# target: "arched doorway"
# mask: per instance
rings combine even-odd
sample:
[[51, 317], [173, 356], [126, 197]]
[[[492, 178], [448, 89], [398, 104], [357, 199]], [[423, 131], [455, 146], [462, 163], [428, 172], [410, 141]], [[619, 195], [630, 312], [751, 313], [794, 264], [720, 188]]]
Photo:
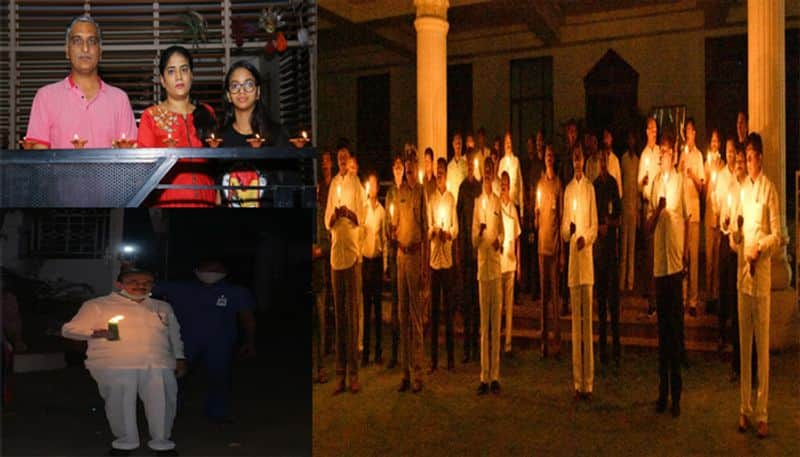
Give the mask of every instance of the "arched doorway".
[[586, 95], [586, 126], [591, 129], [598, 129], [610, 126], [614, 139], [614, 149], [620, 153], [625, 146], [625, 133], [627, 129], [632, 128], [638, 131], [639, 116], [638, 111], [638, 85], [639, 75], [637, 71], [613, 50], [609, 49], [605, 55], [594, 65], [584, 78], [584, 83]]

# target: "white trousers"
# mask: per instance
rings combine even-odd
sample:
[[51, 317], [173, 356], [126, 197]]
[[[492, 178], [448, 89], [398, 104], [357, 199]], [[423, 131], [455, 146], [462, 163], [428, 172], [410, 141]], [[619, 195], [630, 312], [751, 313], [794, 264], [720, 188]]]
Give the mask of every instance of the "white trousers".
[[583, 285], [570, 288], [570, 298], [572, 305], [572, 354], [574, 389], [580, 392], [591, 393], [593, 388], [593, 350], [592, 327], [592, 285]]
[[175, 449], [175, 443], [170, 440], [172, 427], [176, 412], [177, 390], [177, 382], [172, 369], [164, 368], [147, 368], [143, 369], [91, 369], [90, 373], [97, 383], [100, 395], [105, 401], [106, 414], [112, 433], [116, 439], [112, 443], [113, 449], [132, 450], [139, 447], [139, 434], [137, 424], [137, 393], [143, 402], [151, 439], [147, 445], [155, 451]]
[[509, 353], [512, 349], [513, 310], [514, 302], [515, 271], [502, 273], [502, 299], [505, 316], [505, 338], [504, 351]]
[[770, 311], [770, 296], [757, 297], [739, 292], [738, 312], [740, 347], [740, 367], [741, 393], [740, 414], [750, 417], [754, 414], [751, 401], [752, 388], [751, 381], [751, 358], [752, 342], [754, 333], [757, 355], [757, 369], [758, 385], [756, 397], [756, 405], [754, 418], [756, 422], [767, 422], [767, 410], [769, 383], [769, 333]]
[[481, 365], [480, 382], [499, 381], [500, 363], [500, 333], [502, 296], [501, 279], [479, 281], [480, 323], [480, 355]]

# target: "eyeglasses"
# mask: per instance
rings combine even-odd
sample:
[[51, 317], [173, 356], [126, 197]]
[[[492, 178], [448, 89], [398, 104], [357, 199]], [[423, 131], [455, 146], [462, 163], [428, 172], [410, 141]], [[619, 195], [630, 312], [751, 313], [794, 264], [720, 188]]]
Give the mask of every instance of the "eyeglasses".
[[243, 89], [246, 93], [250, 93], [254, 91], [256, 87], [256, 83], [252, 80], [247, 80], [243, 83], [235, 82], [231, 82], [228, 89], [230, 93], [240, 93]]
[[99, 39], [94, 36], [90, 37], [85, 40], [80, 36], [72, 36], [69, 41], [72, 46], [77, 47], [83, 47], [85, 42], [89, 47], [97, 47], [99, 44]]

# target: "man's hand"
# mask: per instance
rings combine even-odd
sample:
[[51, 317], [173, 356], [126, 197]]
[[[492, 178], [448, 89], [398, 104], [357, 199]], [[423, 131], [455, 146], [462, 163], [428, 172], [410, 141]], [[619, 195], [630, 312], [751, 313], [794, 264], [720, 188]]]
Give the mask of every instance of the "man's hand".
[[741, 231], [744, 221], [743, 219], [743, 215], [739, 215], [737, 218], [737, 222], [738, 230]]
[[187, 359], [177, 359], [176, 362], [175, 374], [176, 378], [181, 378], [187, 373], [188, 369], [188, 364], [186, 360]]
[[479, 227], [479, 237], [483, 235], [483, 231], [484, 232], [486, 228], [486, 224], [485, 223], [481, 223]]
[[723, 229], [727, 231], [729, 229], [730, 221], [730, 217], [728, 214], [724, 220], [723, 225]]
[[641, 186], [643, 187], [647, 186], [647, 185], [649, 181], [649, 175], [646, 174], [643, 178], [641, 182]]
[[577, 246], [579, 251], [582, 250], [585, 246], [585, 241], [584, 237], [579, 237], [577, 241]]
[[658, 207], [657, 206], [658, 212], [659, 212], [663, 211], [666, 207], [666, 197], [663, 196], [659, 198]]
[[569, 227], [570, 231], [570, 235], [574, 235], [576, 232], [576, 226], [574, 222], [571, 222]]
[[441, 229], [439, 231], [439, 238], [441, 242], [444, 242], [448, 240], [449, 238], [449, 233]]
[[499, 251], [502, 246], [498, 239], [495, 239], [493, 243], [492, 242], [492, 247], [497, 251]]
[[108, 334], [108, 332], [107, 328], [102, 328], [104, 329], [94, 329], [91, 338], [107, 338]]
[[245, 358], [250, 358], [256, 356], [256, 351], [254, 343], [250, 342], [246, 342], [241, 346], [239, 353], [240, 357]]

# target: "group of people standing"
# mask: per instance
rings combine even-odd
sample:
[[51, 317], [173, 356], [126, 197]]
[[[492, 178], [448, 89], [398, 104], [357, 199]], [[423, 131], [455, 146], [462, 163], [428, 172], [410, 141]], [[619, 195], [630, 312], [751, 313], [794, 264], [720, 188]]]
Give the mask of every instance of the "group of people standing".
[[[635, 289], [636, 232], [641, 229], [645, 239], [645, 289], [650, 290], [648, 315], [657, 315], [659, 392], [655, 410], [665, 412], [671, 397], [671, 415], [680, 416], [681, 366], [685, 362], [684, 318], [718, 313], [721, 351], [729, 341], [735, 346], [731, 380], [741, 379], [741, 432], [754, 420], [760, 437], [767, 435], [768, 351], [770, 256], [787, 241], [781, 234], [777, 190], [761, 170], [763, 149], [760, 135], [747, 132], [745, 113], [738, 113], [737, 135], [724, 141], [724, 155], [719, 130], [713, 130], [705, 160], [697, 145], [694, 119], [687, 119], [684, 126], [685, 144], [679, 148], [671, 132], [659, 132], [655, 118], [646, 119], [646, 145], [638, 152], [635, 132], [629, 131], [621, 161], [615, 155], [611, 130], [587, 131], [579, 142], [577, 122], [569, 121], [559, 167], [554, 146], [540, 132], [527, 139], [527, 157], [517, 158], [509, 131], [489, 149], [482, 128], [475, 142], [471, 134], [453, 133], [451, 160], [436, 159], [430, 147], [419, 157], [411, 146], [392, 161], [393, 180], [380, 204], [377, 175], [372, 172], [362, 184], [351, 146], [341, 139], [335, 150], [340, 172], [334, 176], [331, 152], [322, 151], [322, 179], [318, 188], [317, 244], [314, 249], [316, 285], [314, 376], [318, 382], [328, 381], [323, 368], [326, 290], [331, 289], [335, 313], [336, 393], [360, 391], [358, 368], [369, 363], [371, 316], [377, 336], [374, 363], [382, 363], [381, 332], [381, 285], [388, 280], [392, 296], [392, 348], [389, 369], [400, 361], [404, 373], [398, 391], [419, 392], [423, 387], [423, 347], [425, 323], [429, 311], [431, 348], [428, 373], [438, 370], [440, 319], [444, 316], [448, 371], [454, 368], [453, 314], [459, 304], [464, 324], [464, 363], [481, 358], [479, 395], [500, 392], [500, 352], [512, 355], [513, 307], [518, 289], [525, 289], [542, 300], [541, 357], [561, 357], [559, 315], [571, 314], [573, 381], [576, 401], [592, 399], [594, 362], [592, 331], [593, 300], [598, 302], [600, 363], [618, 371], [621, 355], [619, 328], [621, 292]], [[700, 221], [705, 227], [706, 302], [702, 307], [698, 292]], [[755, 414], [751, 405], [751, 353], [754, 334], [758, 361], [758, 387]], [[612, 340], [609, 352], [606, 325], [610, 316]], [[505, 319], [505, 342], [501, 342], [502, 315]]]
[[[63, 80], [39, 88], [33, 101], [24, 146], [29, 149], [72, 149], [77, 143], [86, 148], [136, 147], [145, 148], [180, 147], [184, 148], [205, 147], [210, 138], [227, 147], [250, 147], [253, 140], [258, 140], [257, 145], [288, 147], [290, 141], [281, 124], [272, 121], [261, 98], [261, 77], [257, 68], [247, 61], [238, 61], [231, 65], [224, 79], [224, 112], [221, 123], [212, 107], [195, 99], [191, 94], [194, 75], [194, 59], [187, 48], [176, 45], [161, 51], [158, 67], [161, 85], [165, 95], [162, 101], [145, 109], [137, 126], [128, 96], [124, 91], [103, 81], [98, 70], [102, 52], [102, 37], [99, 25], [90, 15], [80, 15], [73, 20], [66, 32], [66, 54], [71, 66], [70, 74]], [[160, 191], [150, 203], [155, 206], [172, 207], [255, 206], [260, 197], [233, 191], [219, 194], [212, 188], [175, 187]], [[176, 186], [212, 186], [216, 184], [206, 159], [181, 159], [161, 183]], [[263, 185], [256, 173], [245, 173], [252, 170], [231, 169], [225, 177], [231, 185]]]

